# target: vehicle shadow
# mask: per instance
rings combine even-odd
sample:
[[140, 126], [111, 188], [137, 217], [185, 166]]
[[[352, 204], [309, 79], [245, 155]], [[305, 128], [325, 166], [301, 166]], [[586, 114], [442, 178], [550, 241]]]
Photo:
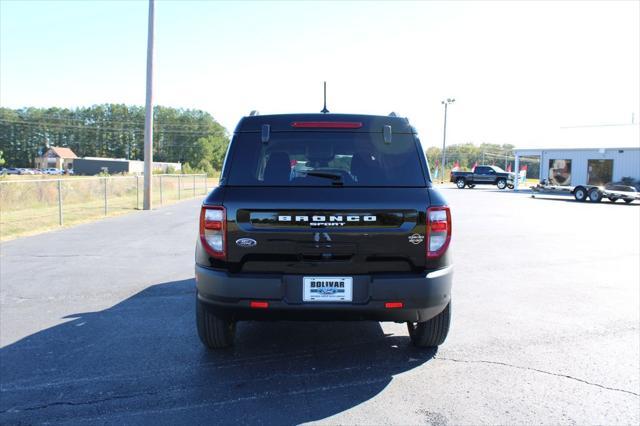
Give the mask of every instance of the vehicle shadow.
[[0, 423], [80, 422], [95, 423], [263, 423], [296, 424], [325, 418], [357, 406], [379, 394], [392, 380], [394, 375], [419, 367], [434, 357], [436, 350], [419, 350], [410, 346], [407, 336], [386, 335], [378, 322], [287, 322], [241, 323], [238, 327], [236, 346], [226, 351], [208, 352], [198, 341], [194, 321], [195, 293], [192, 279], [154, 285], [105, 310], [78, 314], [68, 317], [67, 322], [38, 332], [0, 349]]

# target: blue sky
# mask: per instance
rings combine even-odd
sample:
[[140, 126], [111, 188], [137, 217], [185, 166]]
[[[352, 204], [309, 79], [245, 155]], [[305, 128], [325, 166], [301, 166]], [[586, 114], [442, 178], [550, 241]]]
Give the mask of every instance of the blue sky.
[[[453, 96], [458, 100], [449, 110], [448, 142], [490, 142], [534, 145], [560, 126], [630, 122], [633, 112], [638, 122], [640, 98], [640, 2], [218, 2], [156, 1], [156, 54], [155, 101], [160, 105], [205, 109], [231, 131], [239, 118], [254, 108], [262, 113], [315, 112], [321, 109], [322, 80], [328, 80], [329, 109], [333, 112], [356, 112], [386, 114], [392, 110], [409, 117], [421, 134], [424, 146], [442, 144], [442, 99]], [[110, 102], [144, 105], [147, 1], [47, 1], [43, 2], [0, 0], [0, 104], [5, 107], [40, 106], [79, 106]]]

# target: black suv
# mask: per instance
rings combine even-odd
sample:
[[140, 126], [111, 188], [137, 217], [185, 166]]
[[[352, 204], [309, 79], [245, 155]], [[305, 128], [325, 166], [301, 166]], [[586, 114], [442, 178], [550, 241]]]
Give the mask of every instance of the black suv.
[[428, 167], [415, 130], [404, 117], [334, 114], [288, 114], [244, 117], [237, 125], [225, 159], [219, 186], [209, 194], [202, 206], [195, 269], [197, 288], [196, 313], [198, 334], [204, 345], [212, 349], [232, 346], [236, 321], [282, 319], [305, 320], [367, 320], [406, 322], [412, 342], [419, 347], [437, 346], [444, 342], [449, 329], [452, 273], [449, 245], [452, 227], [450, 210], [441, 194], [432, 187]]

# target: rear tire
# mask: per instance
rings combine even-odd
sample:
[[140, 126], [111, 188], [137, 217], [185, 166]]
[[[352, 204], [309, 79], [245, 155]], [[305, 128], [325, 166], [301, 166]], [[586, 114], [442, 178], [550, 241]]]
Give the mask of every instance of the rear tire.
[[506, 188], [507, 184], [507, 181], [504, 179], [498, 179], [496, 183], [497, 187], [502, 190]]
[[435, 317], [425, 322], [420, 322], [416, 323], [408, 322], [407, 326], [412, 343], [414, 346], [423, 348], [430, 347], [436, 347], [442, 344], [446, 339], [450, 327], [451, 315], [451, 303], [449, 303], [442, 312]]
[[579, 186], [580, 187], [575, 188], [574, 192], [574, 196], [576, 200], [582, 202], [586, 200], [587, 196], [587, 192], [583, 187]]
[[464, 188], [466, 184], [464, 178], [457, 178], [456, 180], [456, 184], [459, 189], [464, 189]]
[[210, 311], [205, 305], [196, 295], [196, 319], [198, 335], [203, 345], [210, 349], [217, 349], [226, 348], [232, 346], [235, 338], [235, 321], [217, 316]]
[[592, 188], [588, 193], [588, 197], [590, 202], [598, 203], [602, 201], [602, 193], [596, 188]]

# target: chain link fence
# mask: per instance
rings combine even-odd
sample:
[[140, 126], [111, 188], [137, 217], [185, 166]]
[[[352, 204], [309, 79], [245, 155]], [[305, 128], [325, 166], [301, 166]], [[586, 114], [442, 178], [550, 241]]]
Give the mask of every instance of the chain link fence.
[[[142, 209], [144, 180], [143, 176], [112, 176], [108, 177], [76, 177], [56, 179], [37, 179], [0, 181], [0, 239], [7, 239], [18, 236], [30, 234], [62, 226], [94, 220], [101, 217], [121, 214]], [[205, 196], [208, 191], [207, 176], [203, 174], [182, 175], [176, 174], [159, 174], [152, 177], [154, 208], [186, 199]]]

